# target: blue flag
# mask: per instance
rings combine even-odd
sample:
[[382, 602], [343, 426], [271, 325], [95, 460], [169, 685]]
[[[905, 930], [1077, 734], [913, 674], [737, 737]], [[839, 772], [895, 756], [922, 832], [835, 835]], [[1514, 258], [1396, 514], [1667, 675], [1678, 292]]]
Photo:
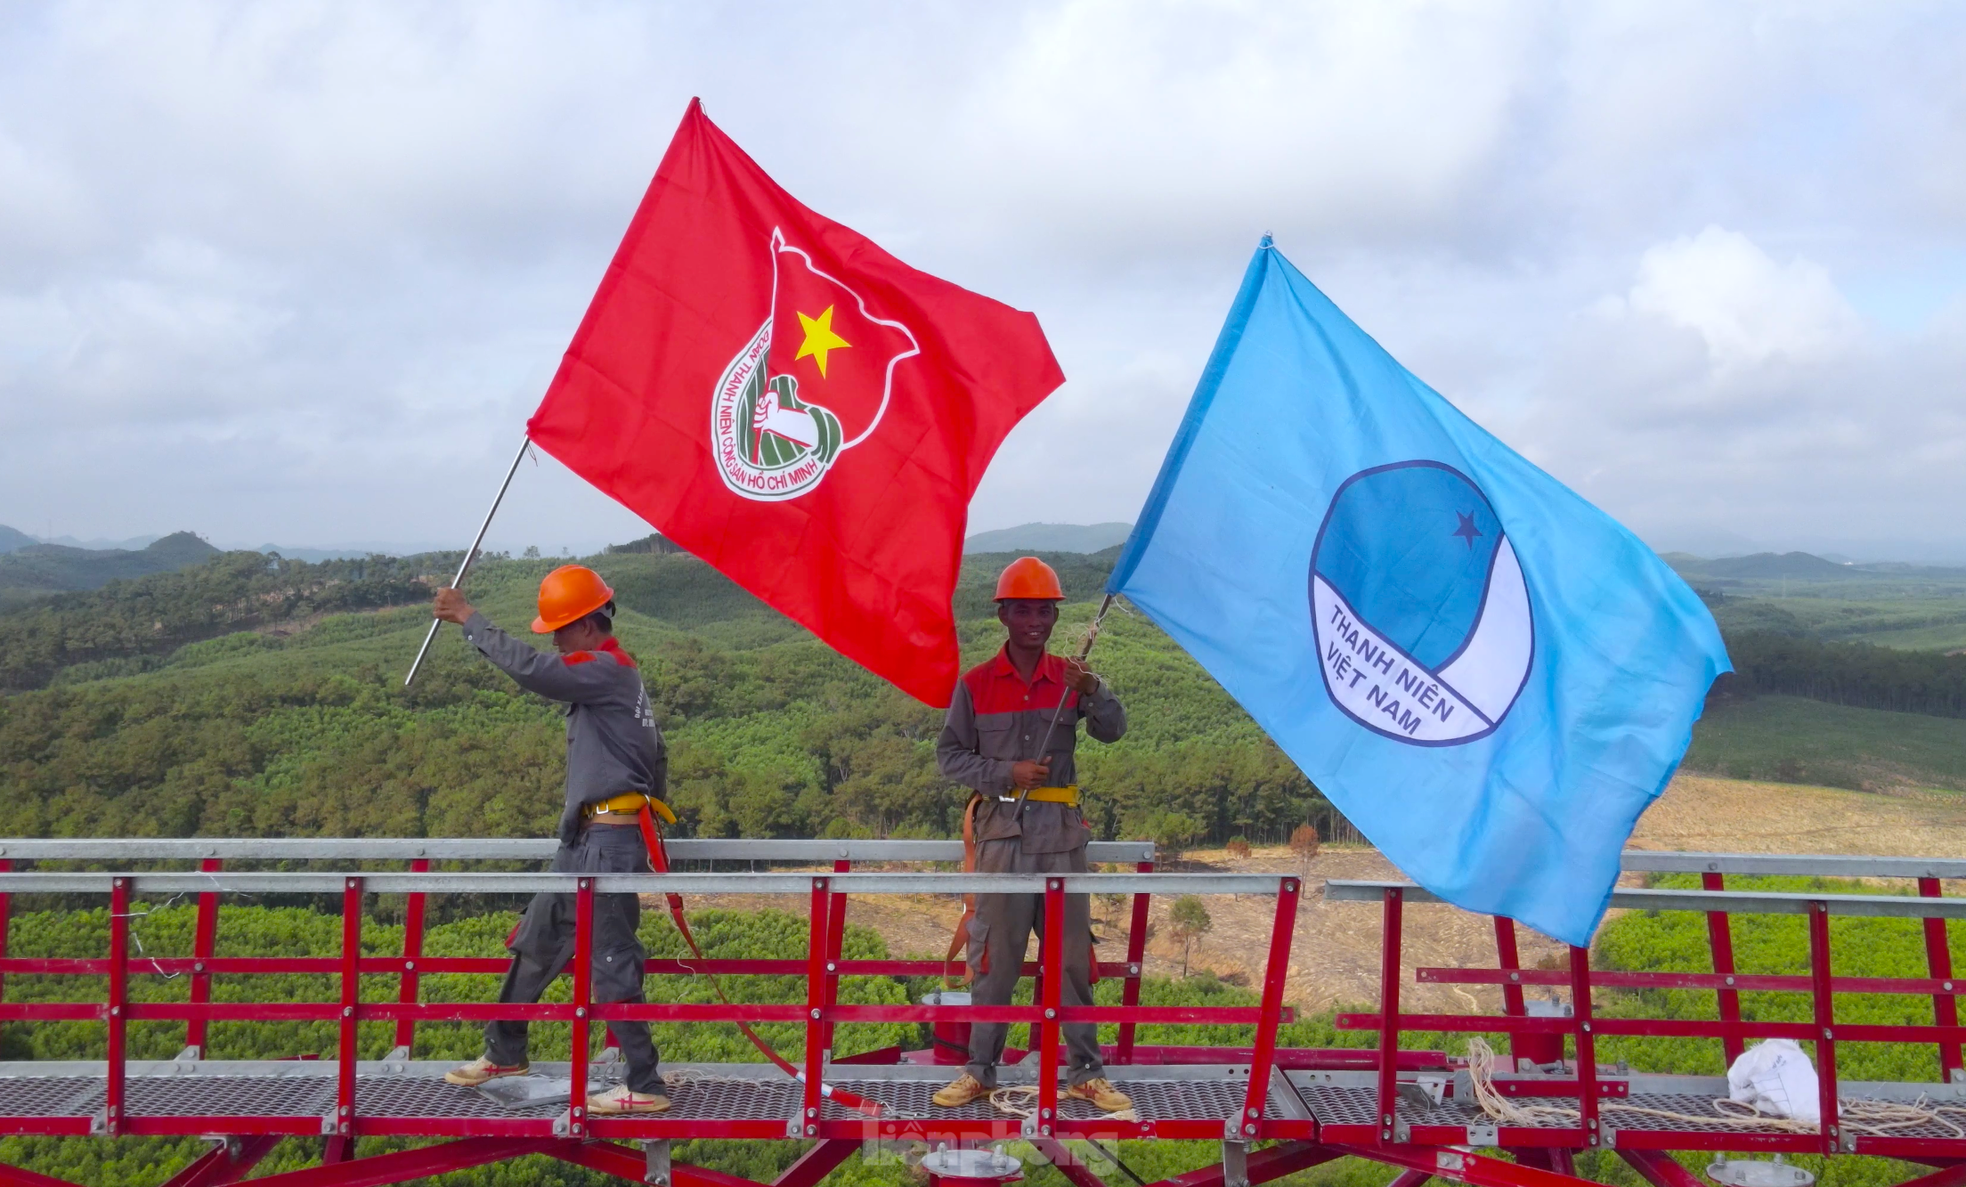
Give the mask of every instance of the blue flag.
[[1619, 873], [1619, 854], [1641, 812], [1663, 791], [1685, 750], [1711, 681], [1731, 668], [1714, 620], [1690, 588], [1632, 533], [1479, 427], [1393, 359], [1263, 239], [1180, 428], [1107, 588], [1140, 606], [1235, 697], [1304, 772], [1388, 858], [1428, 890], [1468, 910], [1510, 916], [1571, 944], [1588, 945]]

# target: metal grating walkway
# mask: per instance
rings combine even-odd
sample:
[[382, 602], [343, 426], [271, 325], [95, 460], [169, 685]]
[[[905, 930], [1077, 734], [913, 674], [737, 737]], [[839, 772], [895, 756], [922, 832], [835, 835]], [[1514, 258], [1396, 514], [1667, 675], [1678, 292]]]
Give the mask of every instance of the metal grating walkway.
[[[126, 1117], [324, 1117], [336, 1109], [336, 1065], [324, 1062], [204, 1062], [131, 1064], [127, 1080]], [[440, 1076], [454, 1064], [447, 1062], [361, 1063], [355, 1097], [358, 1117], [446, 1120], [557, 1117], [567, 1107], [565, 1098], [510, 1107], [482, 1092], [448, 1085]], [[793, 1118], [802, 1104], [802, 1086], [763, 1064], [665, 1067], [672, 1104], [665, 1120], [778, 1121]], [[1246, 1067], [1112, 1068], [1109, 1075], [1132, 1097], [1143, 1121], [1220, 1121], [1241, 1109], [1248, 1084]], [[0, 1116], [22, 1120], [87, 1118], [105, 1107], [105, 1077], [102, 1064], [0, 1064]], [[1004, 1120], [1009, 1116], [981, 1100], [959, 1109], [936, 1108], [929, 1097], [961, 1069], [899, 1065], [892, 1067], [841, 1067], [829, 1083], [888, 1106], [893, 1119]], [[1284, 1118], [1309, 1116], [1278, 1078], [1269, 1095], [1269, 1111]], [[1104, 1115], [1088, 1103], [1060, 1098], [1063, 1120], [1095, 1120]], [[619, 1080], [620, 1065], [602, 1064], [592, 1068], [592, 1088]], [[852, 1120], [860, 1115], [828, 1101], [825, 1120]], [[566, 1077], [566, 1064], [536, 1063], [535, 1075]], [[1030, 1083], [1025, 1068], [1004, 1068], [1003, 1084]]]

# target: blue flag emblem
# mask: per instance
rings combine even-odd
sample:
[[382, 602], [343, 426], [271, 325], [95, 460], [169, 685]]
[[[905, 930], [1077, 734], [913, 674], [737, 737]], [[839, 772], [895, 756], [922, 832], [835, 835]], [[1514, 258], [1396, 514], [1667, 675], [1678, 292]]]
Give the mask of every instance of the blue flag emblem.
[[1617, 877], [1620, 851], [1640, 813], [1665, 787], [1684, 752], [1711, 680], [1731, 667], [1711, 617], [1693, 592], [1638, 538], [1486, 432], [1403, 368], [1265, 241], [1256, 254], [1166, 461], [1107, 587], [1143, 608], [1229, 691], [1311, 779], [1402, 870], [1438, 895], [1471, 910], [1510, 916], [1572, 944], [1588, 944]]
[[1411, 461], [1367, 469], [1346, 480], [1334, 496], [1313, 548], [1309, 604], [1326, 687], [1334, 704], [1359, 724], [1384, 736], [1417, 745], [1457, 745], [1485, 737], [1504, 719], [1527, 678], [1533, 655], [1534, 628], [1522, 569], [1487, 498], [1467, 476], [1441, 462]]

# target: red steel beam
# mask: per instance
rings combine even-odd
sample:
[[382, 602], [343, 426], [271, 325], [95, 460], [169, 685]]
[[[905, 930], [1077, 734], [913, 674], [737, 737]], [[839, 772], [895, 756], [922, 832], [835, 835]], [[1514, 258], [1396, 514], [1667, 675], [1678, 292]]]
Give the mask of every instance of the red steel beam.
[[1384, 891], [1383, 908], [1381, 969], [1381, 1005], [1378, 1054], [1378, 1075], [1375, 1108], [1381, 1143], [1389, 1143], [1393, 1140], [1396, 1103], [1397, 1042], [1402, 1019], [1399, 1013], [1400, 970], [1403, 893], [1399, 887], [1389, 887]]
[[1828, 902], [1816, 901], [1810, 905], [1809, 925], [1811, 974], [1817, 985], [1812, 998], [1815, 1025], [1820, 1030], [1816, 1042], [1817, 1069], [1819, 1082], [1822, 1154], [1835, 1154], [1840, 1143], [1839, 1104], [1835, 1050], [1833, 996], [1830, 980], [1831, 965]]
[[[1497, 951], [1498, 974], [1506, 978], [1501, 980], [1504, 1014], [1513, 1017], [1526, 1016], [1516, 930], [1513, 918], [1498, 915], [1492, 918]], [[1509, 1070], [1514, 1071], [1518, 1068], [1516, 1045], [1511, 1041]], [[1416, 980], [1425, 980], [1424, 970], [1416, 970]]]
[[[1956, 1025], [1958, 1020], [1956, 1000], [1951, 993], [1952, 972], [1948, 936], [1948, 922], [1941, 918], [1928, 918], [1922, 921], [1930, 977], [1940, 982], [1943, 990], [1933, 996], [1934, 1023], [1941, 1026]], [[1950, 1082], [1962, 1065], [1961, 1045], [1957, 1042], [1943, 1042], [1937, 1047], [1942, 1081]], [[1917, 881], [1920, 897], [1936, 898], [1941, 896], [1942, 888], [1938, 878], [1922, 878]]]
[[1708, 1187], [1704, 1182], [1665, 1151], [1620, 1148], [1617, 1153], [1654, 1187]]
[[1409, 1169], [1400, 1172], [1387, 1187], [1421, 1187], [1433, 1177], [1430, 1172], [1416, 1169]]
[[818, 877], [812, 879], [810, 893], [807, 971], [807, 1017], [805, 1027], [805, 1064], [801, 1111], [802, 1132], [809, 1136], [816, 1136], [822, 1105], [825, 1027], [821, 1020], [825, 1013], [827, 979], [824, 974], [826, 938], [829, 933], [833, 897], [827, 893], [829, 879]]
[[[1575, 1041], [1579, 1084], [1596, 1084], [1595, 1037], [1593, 1033], [1592, 1000], [1588, 948], [1572, 945], [1569, 951], [1573, 1004], [1573, 1021], [1576, 1026]], [[1580, 1093], [1580, 1123], [1586, 1144], [1592, 1147], [1600, 1146], [1598, 1119], [1599, 1100], [1596, 1091]]]
[[[416, 964], [421, 960], [426, 906], [426, 894], [412, 891], [407, 897], [405, 919], [402, 970], [399, 979], [399, 1001], [404, 1004], [416, 1004], [419, 996], [420, 977]], [[397, 1023], [395, 1045], [413, 1052], [415, 1019], [402, 1017]], [[429, 859], [414, 859], [410, 865], [410, 873], [424, 873], [430, 869]]]
[[[192, 966], [187, 998], [193, 1003], [204, 1003], [210, 1001], [211, 979], [208, 963], [214, 955], [219, 895], [215, 891], [201, 893], [198, 898], [194, 935]], [[207, 1019], [187, 1019], [185, 1045], [195, 1050], [202, 1059], [207, 1041]], [[222, 858], [205, 858], [200, 863], [200, 872], [215, 873], [223, 869]]]
[[[1351, 1152], [1341, 1148], [1309, 1142], [1289, 1142], [1251, 1153], [1246, 1160], [1246, 1169], [1252, 1187], [1344, 1156]], [[1154, 1183], [1149, 1187], [1224, 1187], [1223, 1168], [1219, 1162]]]
[[162, 1187], [226, 1187], [244, 1177], [282, 1140], [278, 1135], [259, 1135], [240, 1139], [235, 1143], [221, 1140], [212, 1149], [180, 1171], [165, 1183]]
[[[846, 894], [836, 892], [830, 896], [825, 954], [827, 987], [825, 997], [828, 1004], [837, 1000], [840, 974], [839, 963], [842, 959], [847, 901]], [[822, 1044], [829, 1054], [834, 1046], [834, 1023], [828, 1021], [823, 1028]], [[834, 864], [834, 873], [847, 873], [852, 871], [852, 862], [847, 859], [837, 859]]]
[[360, 1002], [359, 975], [356, 963], [360, 955], [363, 894], [362, 878], [345, 878], [342, 929], [342, 966], [340, 978], [340, 1014], [337, 1057], [338, 1061], [336, 1135], [345, 1139], [352, 1135], [356, 1103], [358, 1037], [357, 1008]]
[[56, 1178], [11, 1165], [0, 1164], [0, 1185], [7, 1187], [81, 1187], [68, 1180]]
[[[616, 1143], [601, 1141], [580, 1142], [560, 1141], [547, 1145], [539, 1151], [557, 1159], [635, 1182], [642, 1182], [646, 1171], [646, 1157], [639, 1152]], [[672, 1187], [763, 1187], [756, 1181], [685, 1163], [671, 1163]]]
[[[212, 974], [335, 974], [342, 967], [340, 957], [216, 957], [202, 963], [191, 956], [177, 957], [147, 957], [131, 972], [141, 975], [186, 975], [200, 971], [194, 966], [203, 963]], [[702, 974], [780, 976], [803, 974], [805, 959], [725, 958], [700, 961], [650, 957], [644, 961], [646, 975], [698, 976]], [[404, 958], [393, 956], [364, 956], [359, 963], [363, 975], [459, 973], [497, 974], [508, 968], [511, 961], [485, 957], [433, 957], [417, 959], [409, 969]], [[0, 973], [31, 974], [106, 975], [108, 965], [105, 958], [43, 957], [0, 958]], [[902, 960], [840, 960], [837, 972], [842, 976], [940, 976], [945, 966], [940, 961]], [[1102, 961], [1096, 965], [1101, 978], [1123, 978], [1129, 975], [1128, 964]], [[1036, 961], [1026, 961], [1020, 975], [1034, 978], [1040, 971]], [[1889, 985], [1902, 985], [1902, 981], [1881, 979]], [[1918, 988], [1917, 993], [1933, 992], [1933, 988]]]
[[112, 882], [109, 927], [109, 972], [106, 1009], [107, 1044], [106, 1057], [105, 1114], [107, 1132], [111, 1137], [121, 1135], [125, 1102], [126, 1018], [128, 997], [127, 970], [130, 906], [129, 878], [117, 877]]
[[1043, 926], [1041, 957], [1042, 975], [1034, 993], [1044, 1012], [1033, 1028], [1033, 1043], [1039, 1052], [1037, 1109], [1036, 1114], [1038, 1135], [1052, 1136], [1058, 1111], [1059, 1048], [1061, 1031], [1059, 1020], [1063, 970], [1066, 909], [1062, 878], [1047, 878], [1043, 902]]
[[[1735, 971], [1730, 918], [1726, 911], [1713, 911], [1706, 914], [1711, 957], [1715, 975], [1722, 979], [1723, 986], [1732, 984], [1731, 978]], [[1725, 1023], [1735, 1023], [1741, 1020], [1738, 990], [1721, 986], [1717, 992], [1719, 1018]], [[1722, 1037], [1725, 1063], [1730, 1067], [1743, 1050], [1744, 1040], [1739, 1034], [1728, 1033]], [[1724, 875], [1717, 872], [1702, 873], [1703, 890], [1720, 891], [1725, 889]]]
[[1286, 876], [1280, 880], [1271, 936], [1254, 1051], [1250, 1066], [1249, 1082], [1239, 1127], [1243, 1135], [1254, 1138], [1265, 1119], [1283, 996], [1289, 968], [1289, 959], [1297, 911], [1300, 881], [1295, 877]]
[[573, 984], [574, 1018], [571, 1025], [569, 1132], [576, 1137], [586, 1137], [586, 1126], [590, 1040], [589, 1018], [592, 1008], [592, 978], [594, 897], [593, 878], [577, 879]]
[[772, 1182], [771, 1187], [814, 1187], [861, 1147], [859, 1140], [834, 1139], [819, 1142], [812, 1146]]
[[[1742, 974], [1730, 976], [1706, 973], [1601, 971], [1593, 973], [1593, 983], [1601, 987], [1785, 992], [1812, 993], [1815, 982], [1807, 975]], [[1834, 993], [1894, 994], [1924, 996], [1951, 995], [1948, 979], [1834, 976], [1831, 981]], [[1517, 979], [1505, 969], [1424, 967], [1416, 969], [1416, 981], [1444, 984], [1500, 984], [1506, 988]], [[1518, 977], [1521, 985], [1567, 986], [1568, 973], [1548, 970], [1523, 970]]]
[[1897, 1187], [1959, 1187], [1966, 1182], [1966, 1162], [1941, 1169], [1925, 1175], [1905, 1181]]
[[1591, 1181], [1547, 1170], [1477, 1154], [1429, 1147], [1383, 1143], [1376, 1145], [1334, 1146], [1339, 1152], [1411, 1170], [1423, 1170], [1433, 1176], [1483, 1187], [1591, 1187]]
[[504, 1138], [472, 1138], [277, 1174], [252, 1180], [254, 1187], [380, 1187], [549, 1150], [560, 1143], [559, 1139]]
[[1032, 1145], [1047, 1162], [1074, 1187], [1105, 1187], [1103, 1181], [1081, 1162], [1071, 1150], [1056, 1139], [1038, 1138], [1032, 1141]]
[[[1151, 896], [1145, 892], [1135, 893], [1132, 900], [1122, 998], [1122, 1006], [1130, 1009], [1139, 1006], [1144, 968], [1146, 936], [1149, 920]], [[1113, 1062], [1124, 1065], [1135, 1062], [1135, 1044], [1137, 1024], [1129, 1020], [1119, 1024]], [[1151, 873], [1155, 869], [1152, 860], [1136, 864], [1136, 872]], [[1101, 976], [1107, 975], [1103, 964], [1099, 971]]]

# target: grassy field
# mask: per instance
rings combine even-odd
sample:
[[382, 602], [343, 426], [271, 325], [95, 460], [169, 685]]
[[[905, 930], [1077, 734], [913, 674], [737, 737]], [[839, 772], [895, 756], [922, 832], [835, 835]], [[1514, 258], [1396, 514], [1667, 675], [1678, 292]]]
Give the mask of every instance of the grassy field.
[[1879, 631], [1851, 636], [1854, 641], [1866, 642], [1881, 646], [1908, 650], [1954, 652], [1966, 649], [1966, 621], [1905, 629]]
[[1928, 788], [1966, 791], [1966, 720], [1861, 709], [1788, 696], [1761, 696], [1744, 700], [1724, 700], [1711, 705], [1698, 727], [1683, 765], [1686, 770], [1764, 781], [1869, 790]]

